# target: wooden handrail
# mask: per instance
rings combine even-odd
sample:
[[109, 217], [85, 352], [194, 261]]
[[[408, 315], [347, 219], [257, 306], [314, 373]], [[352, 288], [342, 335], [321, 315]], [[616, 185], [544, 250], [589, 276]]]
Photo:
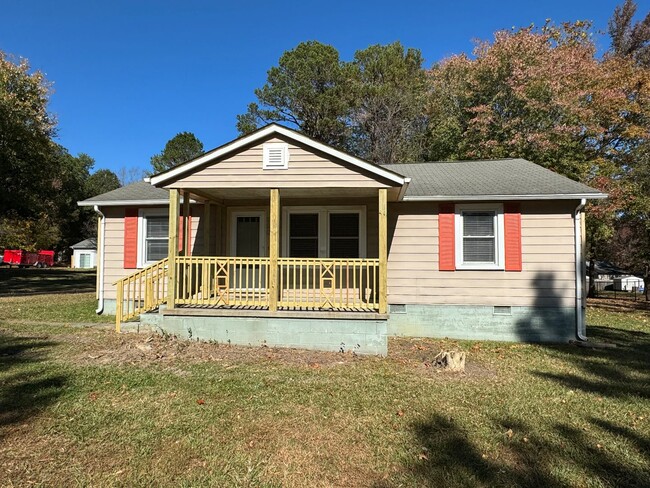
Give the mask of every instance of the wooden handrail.
[[279, 308], [291, 310], [333, 309], [342, 310], [374, 311], [379, 309], [379, 259], [349, 258], [279, 258], [279, 287], [280, 291]]
[[[258, 257], [175, 256], [171, 262], [166, 258], [115, 282], [117, 290], [116, 329], [119, 333], [121, 322], [157, 308], [168, 300], [168, 275], [174, 276], [174, 304], [199, 307], [239, 307], [261, 309], [268, 309], [270, 302], [270, 257]], [[371, 258], [277, 258], [277, 304], [279, 310], [317, 310], [380, 311], [380, 260]]]
[[167, 276], [169, 264], [169, 259], [165, 258], [123, 278], [117, 280], [114, 284], [117, 288], [116, 313], [116, 331], [119, 332], [122, 322], [148, 311], [156, 309], [167, 300]]
[[239, 306], [261, 308], [268, 308], [269, 304], [269, 257], [229, 257], [177, 256], [175, 260], [176, 288], [174, 297], [175, 303], [180, 305], [217, 307], [222, 306]]

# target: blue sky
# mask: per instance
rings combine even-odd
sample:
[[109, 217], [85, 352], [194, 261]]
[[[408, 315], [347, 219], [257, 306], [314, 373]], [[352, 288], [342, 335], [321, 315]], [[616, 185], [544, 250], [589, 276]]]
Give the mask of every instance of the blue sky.
[[[254, 100], [253, 89], [264, 85], [267, 69], [276, 64], [281, 54], [305, 40], [316, 40], [333, 45], [347, 61], [355, 51], [373, 44], [384, 44], [399, 40], [406, 46], [420, 48], [426, 60], [426, 66], [451, 54], [471, 51], [473, 39], [490, 39], [495, 30], [541, 23], [548, 17], [556, 21], [591, 19], [599, 29], [606, 30], [607, 21], [619, 1], [592, 0], [566, 1], [496, 1], [476, 0], [438, 1], [346, 1], [312, 2], [268, 1], [228, 2], [188, 0], [178, 1], [154, 1], [38, 0], [22, 1], [0, 0], [3, 20], [0, 30], [0, 50], [29, 59], [33, 68], [42, 70], [55, 87], [49, 110], [58, 117], [58, 142], [75, 154], [83, 151], [96, 159], [96, 169], [149, 168], [149, 157], [162, 150], [166, 141], [182, 130], [194, 132], [208, 150], [236, 137], [236, 115], [245, 111], [247, 104]], [[650, 10], [650, 0], [637, 1], [641, 15]], [[598, 46], [606, 49], [607, 37], [601, 37]]]

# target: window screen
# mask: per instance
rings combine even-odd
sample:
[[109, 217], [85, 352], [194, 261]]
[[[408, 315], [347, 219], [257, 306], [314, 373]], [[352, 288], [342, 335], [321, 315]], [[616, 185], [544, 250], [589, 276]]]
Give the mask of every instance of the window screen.
[[316, 212], [313, 214], [291, 214], [289, 218], [289, 257], [318, 257], [318, 238], [319, 216]]
[[329, 244], [329, 257], [334, 258], [359, 258], [359, 213], [329, 213], [329, 227], [330, 231]]
[[462, 213], [463, 219], [463, 261], [466, 263], [495, 263], [496, 259], [496, 253], [495, 224], [496, 214], [492, 211], [468, 211]]
[[169, 220], [167, 216], [149, 216], [145, 218], [145, 262], [157, 261], [166, 258], [168, 253]]

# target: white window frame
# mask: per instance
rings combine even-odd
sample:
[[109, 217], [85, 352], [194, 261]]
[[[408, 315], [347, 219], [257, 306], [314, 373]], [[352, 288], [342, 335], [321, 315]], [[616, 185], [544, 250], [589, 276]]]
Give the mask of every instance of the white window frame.
[[[169, 213], [168, 209], [162, 208], [157, 208], [153, 209], [139, 209], [138, 214], [138, 244], [137, 267], [143, 268], [158, 261], [145, 261], [146, 251], [146, 221], [147, 217], [156, 217], [165, 216], [169, 219]], [[167, 238], [169, 241], [169, 232]]]
[[267, 213], [266, 209], [260, 208], [254, 208], [256, 209], [228, 210], [229, 216], [229, 235], [230, 233], [228, 255], [233, 257], [236, 255], [237, 243], [237, 238], [236, 225], [238, 217], [260, 217], [260, 232], [259, 257], [264, 257], [268, 256], [267, 243]]
[[[455, 207], [455, 261], [457, 270], [505, 270], [504, 222], [503, 209], [503, 204], [488, 203], [484, 204], [457, 204]], [[495, 213], [495, 262], [489, 263], [470, 262], [466, 264], [463, 260], [463, 212], [469, 212], [471, 211], [490, 211]]]
[[318, 258], [329, 258], [329, 253], [330, 230], [329, 228], [329, 214], [334, 213], [357, 213], [359, 216], [359, 258], [365, 258], [367, 253], [366, 238], [366, 215], [367, 213], [366, 206], [287, 206], [282, 208], [282, 257], [288, 257], [289, 253], [289, 220], [291, 214], [319, 214], [318, 239]]
[[[289, 144], [282, 142], [271, 142], [263, 144], [263, 170], [284, 170], [288, 169], [289, 157]], [[282, 149], [282, 165], [270, 165], [270, 151], [276, 149]]]

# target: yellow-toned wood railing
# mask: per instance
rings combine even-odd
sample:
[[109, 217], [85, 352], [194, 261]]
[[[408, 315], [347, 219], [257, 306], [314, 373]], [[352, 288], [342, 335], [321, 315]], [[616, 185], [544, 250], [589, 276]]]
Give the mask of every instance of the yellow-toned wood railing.
[[267, 308], [269, 303], [268, 286], [269, 258], [263, 257], [217, 257], [181, 256], [174, 258], [176, 269], [176, 281], [175, 304], [180, 305], [219, 307], [217, 306]]
[[279, 258], [279, 297], [278, 308], [290, 310], [321, 309], [359, 310], [374, 311], [379, 309], [379, 259], [357, 259], [293, 258]]
[[[269, 307], [269, 273], [270, 259], [266, 257], [225, 257], [175, 256], [172, 261], [164, 259], [115, 282], [117, 293], [116, 327], [119, 332], [121, 322], [158, 307], [167, 301], [167, 281], [169, 266], [174, 266], [175, 272], [174, 300], [176, 305], [215, 307], [241, 307], [265, 309]], [[278, 258], [278, 308], [282, 310], [330, 310], [379, 311], [379, 259], [370, 259]]]
[[116, 312], [116, 328], [119, 333], [121, 323], [142, 313], [153, 310], [167, 301], [167, 275], [169, 260], [166, 258], [153, 264], [115, 282], [117, 289]]

